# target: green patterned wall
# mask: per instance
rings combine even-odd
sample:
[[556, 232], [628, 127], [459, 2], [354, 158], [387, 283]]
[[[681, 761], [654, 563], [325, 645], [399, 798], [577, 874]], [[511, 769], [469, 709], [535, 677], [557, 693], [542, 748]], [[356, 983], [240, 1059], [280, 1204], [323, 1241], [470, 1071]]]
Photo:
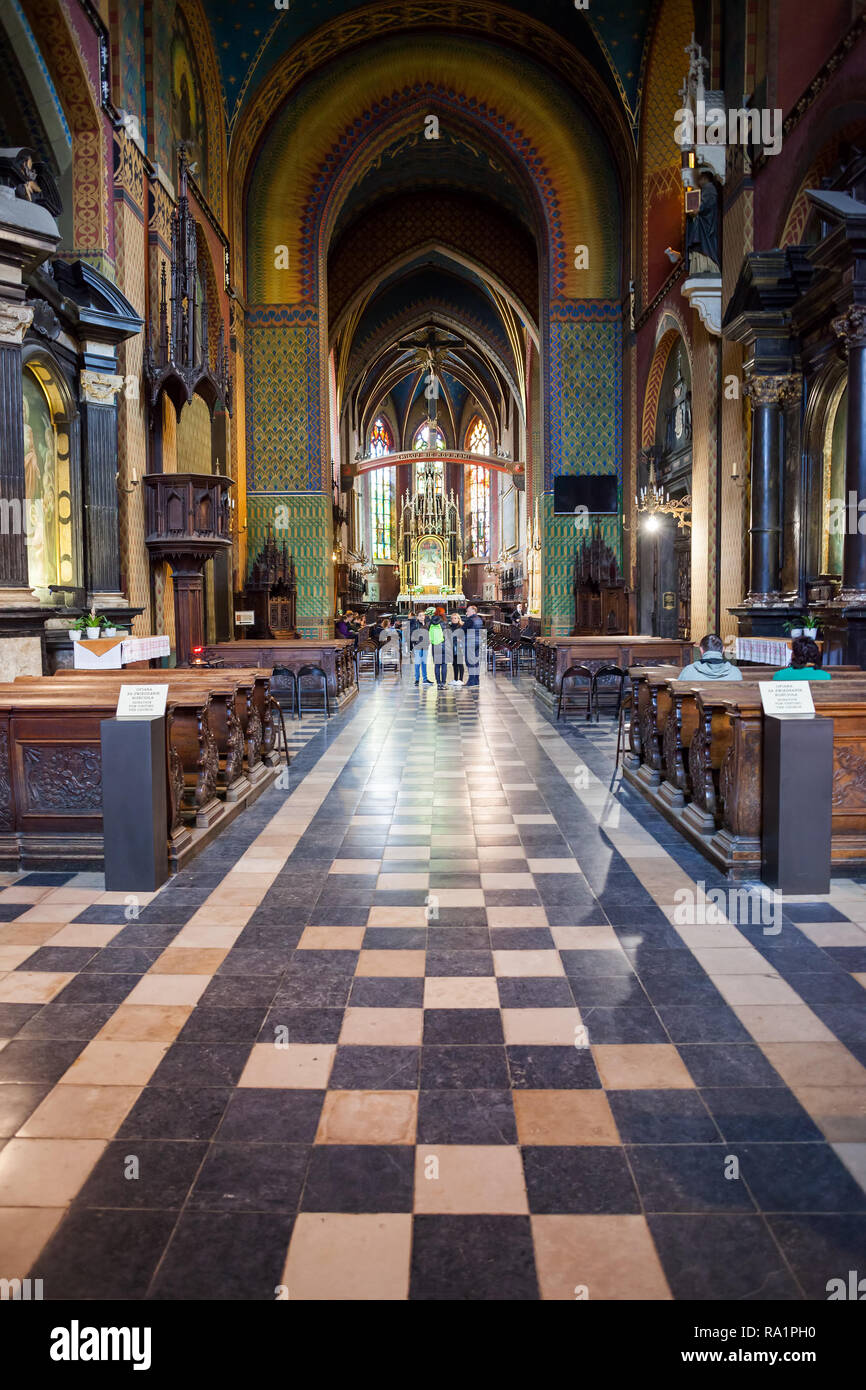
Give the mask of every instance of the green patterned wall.
[[301, 637], [318, 638], [332, 636], [332, 503], [330, 497], [321, 493], [265, 495], [250, 493], [248, 497], [248, 556], [251, 563], [267, 539], [268, 526], [279, 544], [285, 541], [295, 561], [297, 586], [297, 604], [296, 621]]
[[[542, 614], [543, 636], [567, 636], [574, 624], [574, 606], [573, 579], [575, 554], [586, 533], [578, 530], [574, 516], [553, 515], [553, 493], [545, 493], [541, 500], [540, 512], [542, 521], [542, 565], [543, 605]], [[592, 530], [598, 526], [605, 541], [616, 553], [619, 566], [622, 567], [622, 539], [620, 523], [618, 517], [603, 516], [586, 518]]]
[[323, 474], [318, 428], [319, 402], [318, 373], [319, 346], [316, 325], [288, 321], [293, 317], [290, 310], [263, 308], [248, 315], [246, 330], [247, 434], [248, 486], [254, 492], [299, 491], [315, 492], [322, 487]]

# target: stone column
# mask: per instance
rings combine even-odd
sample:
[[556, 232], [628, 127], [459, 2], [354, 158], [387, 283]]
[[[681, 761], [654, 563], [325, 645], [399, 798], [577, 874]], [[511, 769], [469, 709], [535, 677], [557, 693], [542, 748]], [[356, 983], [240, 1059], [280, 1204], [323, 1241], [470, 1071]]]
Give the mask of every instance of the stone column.
[[117, 395], [123, 385], [123, 376], [88, 370], [81, 372], [82, 419], [81, 436], [86, 527], [86, 570], [87, 588], [92, 595], [120, 595], [119, 503], [117, 487], [118, 449]]
[[744, 388], [752, 403], [750, 558], [749, 571], [749, 589], [745, 604], [760, 607], [780, 604], [781, 548], [781, 484], [784, 467], [784, 427], [782, 408], [799, 398], [802, 383], [797, 375], [773, 376], [758, 375], [751, 378]]
[[[850, 503], [852, 493], [856, 499], [855, 507], [866, 498], [866, 308], [855, 306], [833, 323], [834, 332], [846, 343], [848, 363], [848, 411], [845, 480], [846, 503]], [[866, 537], [855, 527], [847, 526], [843, 546], [843, 580], [840, 598], [843, 603], [866, 607]]]
[[22, 341], [34, 314], [30, 305], [0, 301], [0, 539], [0, 589], [23, 591], [21, 601], [34, 602], [29, 590], [25, 526], [27, 513], [25, 480], [22, 382]]

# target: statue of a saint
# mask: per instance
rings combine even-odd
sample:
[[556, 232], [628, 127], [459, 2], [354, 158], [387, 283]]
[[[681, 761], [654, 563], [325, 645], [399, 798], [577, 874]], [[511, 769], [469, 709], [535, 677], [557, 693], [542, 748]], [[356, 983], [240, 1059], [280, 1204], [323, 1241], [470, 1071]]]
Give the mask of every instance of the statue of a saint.
[[686, 241], [689, 274], [720, 274], [719, 226], [719, 200], [717, 186], [708, 171], [702, 171], [698, 176], [701, 194], [698, 212], [688, 214]]

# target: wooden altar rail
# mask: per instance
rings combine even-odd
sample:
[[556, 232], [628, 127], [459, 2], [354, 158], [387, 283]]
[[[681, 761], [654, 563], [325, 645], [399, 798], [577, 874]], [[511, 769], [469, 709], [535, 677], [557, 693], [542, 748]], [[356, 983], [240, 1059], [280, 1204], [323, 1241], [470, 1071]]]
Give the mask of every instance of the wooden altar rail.
[[693, 660], [692, 642], [643, 636], [615, 636], [611, 637], [538, 637], [535, 641], [536, 668], [535, 673], [535, 694], [551, 707], [557, 703], [563, 672], [571, 665], [584, 665], [594, 672], [602, 665], [614, 665], [624, 670], [638, 664], [642, 665], [669, 663], [677, 672]]
[[[736, 878], [761, 877], [761, 784], [763, 713], [760, 696], [760, 682], [772, 679], [777, 668], [753, 669], [747, 682], [682, 682], [661, 671], [632, 670], [636, 715], [633, 721], [632, 755], [623, 775], [720, 869]], [[866, 790], [859, 790], [851, 770], [856, 763], [866, 785], [866, 672], [857, 667], [834, 667], [832, 682], [813, 682], [811, 687], [817, 714], [840, 719], [834, 726], [833, 863], [851, 868], [866, 866]], [[853, 752], [852, 742], [863, 746]]]
[[22, 678], [0, 688], [0, 862], [6, 867], [77, 869], [102, 865], [102, 804], [101, 721], [114, 716], [120, 684], [167, 682], [166, 796], [170, 867], [176, 872], [278, 777], [276, 751], [264, 749], [264, 729], [254, 703], [258, 697], [269, 703], [268, 673], [184, 672], [141, 672], [133, 683], [125, 672], [66, 672], [50, 678]]
[[[290, 683], [286, 677], [273, 673], [275, 667], [284, 667], [296, 672], [302, 665], [320, 665], [325, 669], [332, 708], [343, 709], [358, 693], [354, 660], [354, 642], [349, 639], [336, 638], [323, 640], [304, 639], [240, 640], [209, 645], [204, 652], [206, 660], [221, 660], [227, 668], [255, 666], [266, 669], [271, 678], [271, 690], [276, 697], [289, 691]], [[313, 683], [308, 697], [305, 687], [304, 701], [322, 699]]]

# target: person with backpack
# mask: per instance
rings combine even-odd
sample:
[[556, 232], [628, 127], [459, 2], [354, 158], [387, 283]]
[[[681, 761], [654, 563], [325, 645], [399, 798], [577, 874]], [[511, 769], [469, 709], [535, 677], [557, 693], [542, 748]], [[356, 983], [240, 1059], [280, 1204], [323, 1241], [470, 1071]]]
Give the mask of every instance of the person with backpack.
[[446, 684], [447, 664], [445, 649], [445, 636], [443, 623], [435, 608], [430, 607], [427, 611], [429, 641], [433, 655], [434, 670], [437, 686], [442, 687]]
[[451, 641], [451, 649], [454, 678], [452, 684], [462, 686], [465, 667], [464, 663], [465, 653], [465, 642], [463, 621], [456, 610], [450, 614], [450, 626], [447, 631]]

